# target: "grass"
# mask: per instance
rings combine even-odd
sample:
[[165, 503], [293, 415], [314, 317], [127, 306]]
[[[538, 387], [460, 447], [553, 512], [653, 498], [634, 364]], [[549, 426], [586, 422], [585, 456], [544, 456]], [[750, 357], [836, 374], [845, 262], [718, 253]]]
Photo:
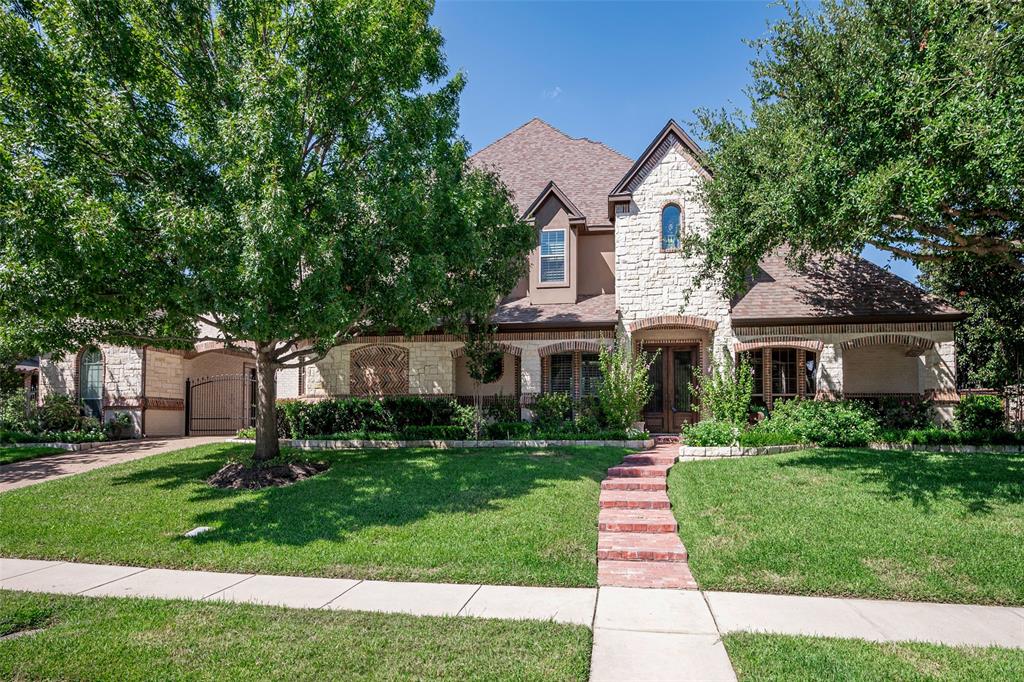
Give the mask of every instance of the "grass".
[[100, 599], [6, 592], [0, 603], [0, 625], [35, 614], [32, 626], [45, 629], [0, 643], [0, 679], [190, 680], [317, 679], [468, 679], [491, 680], [520, 679], [586, 680], [592, 639], [586, 627], [550, 623], [302, 610], [239, 604], [108, 598]]
[[[155, 456], [0, 494], [0, 556], [230, 571], [414, 581], [573, 586], [595, 586], [599, 482], [626, 451], [614, 448], [569, 448], [474, 450], [394, 450], [315, 453], [315, 457], [334, 461], [330, 471], [292, 486], [256, 491], [217, 490], [203, 481], [232, 457], [241, 457], [251, 446], [215, 444]], [[181, 534], [200, 525], [214, 529], [192, 539]]]
[[703, 589], [1018, 605], [1024, 604], [1024, 477], [1024, 455], [889, 452], [855, 449], [823, 449], [766, 457], [686, 463], [674, 467], [670, 474], [669, 493], [694, 575]]
[[0, 447], [0, 465], [3, 465], [44, 456], [67, 452], [63, 449], [48, 447]]
[[952, 647], [918, 643], [876, 643], [859, 640], [744, 633], [737, 633], [724, 636], [724, 642], [739, 680], [802, 680], [806, 681], [825, 680], [999, 680], [1024, 679], [1024, 651], [1008, 649]]

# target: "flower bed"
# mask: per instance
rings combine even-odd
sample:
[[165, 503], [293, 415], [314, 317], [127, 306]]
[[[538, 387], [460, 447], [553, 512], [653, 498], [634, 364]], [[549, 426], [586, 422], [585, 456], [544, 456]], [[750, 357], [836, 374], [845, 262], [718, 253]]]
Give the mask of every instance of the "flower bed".
[[[329, 437], [312, 439], [281, 439], [280, 444], [285, 447], [309, 450], [381, 449], [422, 448], [448, 449], [457, 448], [522, 448], [584, 446], [618, 447], [640, 450], [654, 448], [654, 440], [648, 437], [627, 439], [529, 439], [507, 440], [440, 440], [434, 439], [412, 440], [403, 440], [392, 438], [358, 438], [350, 439]], [[255, 443], [252, 438], [236, 437], [232, 442], [247, 443]]]

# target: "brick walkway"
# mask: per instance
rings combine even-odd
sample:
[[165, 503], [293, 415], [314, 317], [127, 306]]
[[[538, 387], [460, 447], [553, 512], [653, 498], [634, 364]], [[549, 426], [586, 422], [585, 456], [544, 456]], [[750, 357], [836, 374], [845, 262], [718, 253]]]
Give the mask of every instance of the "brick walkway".
[[659, 437], [653, 450], [626, 456], [624, 462], [608, 471], [608, 477], [601, 483], [598, 552], [598, 582], [600, 586], [651, 588], [698, 589], [688, 567], [686, 550], [677, 534], [677, 526], [667, 494], [667, 474], [679, 454], [678, 437]]

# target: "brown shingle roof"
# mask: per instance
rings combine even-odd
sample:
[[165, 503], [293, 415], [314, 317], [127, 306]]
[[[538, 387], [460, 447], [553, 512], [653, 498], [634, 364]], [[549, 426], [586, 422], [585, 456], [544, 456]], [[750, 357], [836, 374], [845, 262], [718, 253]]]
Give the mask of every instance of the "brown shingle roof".
[[492, 318], [497, 325], [531, 325], [555, 327], [565, 326], [570, 327], [583, 326], [600, 327], [604, 326], [613, 327], [617, 322], [617, 317], [614, 294], [602, 294], [580, 298], [577, 303], [551, 304], [530, 304], [526, 297], [503, 301]]
[[797, 270], [786, 263], [786, 249], [780, 249], [762, 260], [750, 288], [733, 303], [731, 317], [735, 326], [761, 324], [872, 321], [956, 320], [964, 317], [963, 313], [907, 281], [876, 265], [856, 256], [840, 256], [831, 262], [824, 259], [812, 259], [803, 270]]
[[573, 138], [537, 118], [535, 118], [474, 154], [472, 158], [473, 163], [496, 171], [513, 193], [515, 201], [521, 213], [525, 213], [527, 209], [552, 180], [586, 217], [588, 225], [610, 225], [607, 214], [608, 192], [633, 165], [633, 161], [604, 145], [585, 138]]

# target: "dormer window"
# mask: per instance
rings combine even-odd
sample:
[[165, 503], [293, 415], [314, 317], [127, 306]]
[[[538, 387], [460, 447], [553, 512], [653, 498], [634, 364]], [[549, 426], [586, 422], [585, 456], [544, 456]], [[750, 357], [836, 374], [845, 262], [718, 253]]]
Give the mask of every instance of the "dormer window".
[[558, 229], [542, 230], [540, 236], [540, 283], [561, 283], [566, 281], [566, 229]]
[[681, 248], [681, 209], [678, 205], [673, 203], [665, 206], [662, 211], [661, 234], [661, 246], [662, 250], [673, 250]]

